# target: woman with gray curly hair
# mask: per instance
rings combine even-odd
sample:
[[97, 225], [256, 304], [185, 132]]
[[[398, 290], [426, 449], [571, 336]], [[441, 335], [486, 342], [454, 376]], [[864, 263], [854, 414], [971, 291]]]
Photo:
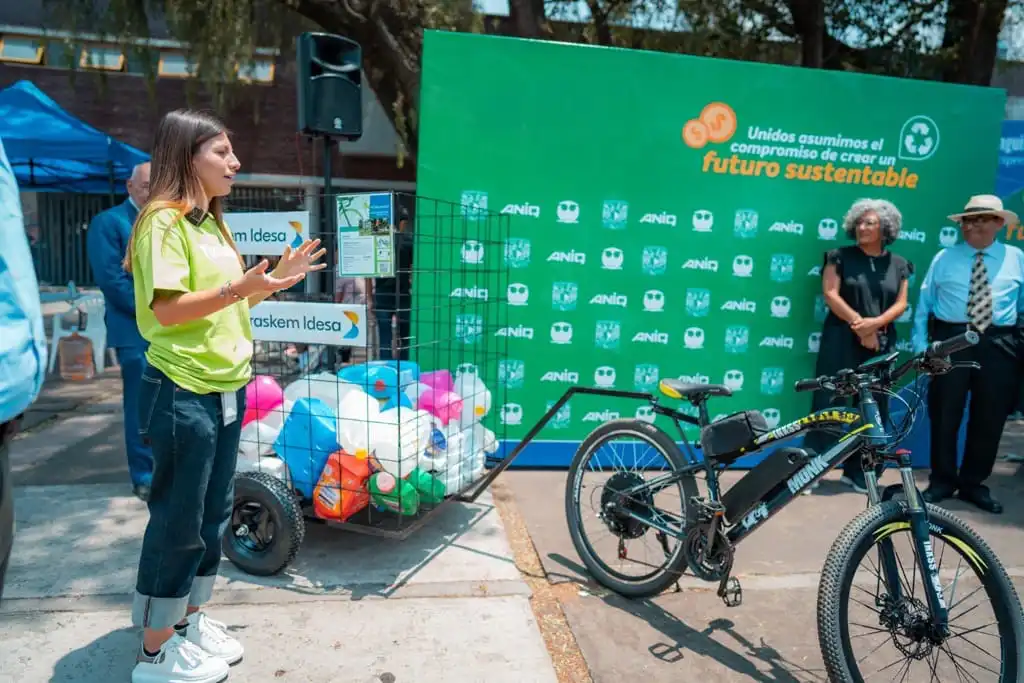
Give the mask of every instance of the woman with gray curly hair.
[[[897, 340], [893, 322], [906, 311], [910, 275], [914, 272], [912, 262], [888, 249], [898, 236], [902, 222], [901, 212], [891, 202], [879, 199], [860, 199], [851, 206], [843, 220], [844, 233], [855, 243], [826, 252], [822, 269], [822, 285], [824, 298], [829, 310], [823, 326], [815, 375], [831, 375], [845, 368], [854, 368], [873, 357], [894, 350]], [[844, 464], [841, 481], [862, 493], [866, 493], [865, 477], [860, 462], [852, 459]], [[836, 439], [825, 432], [813, 431], [808, 436], [804, 444], [820, 454], [830, 447]], [[821, 390], [814, 393], [812, 410], [821, 410], [835, 403], [831, 392]], [[883, 394], [875, 395], [884, 422], [888, 420], [888, 398]]]

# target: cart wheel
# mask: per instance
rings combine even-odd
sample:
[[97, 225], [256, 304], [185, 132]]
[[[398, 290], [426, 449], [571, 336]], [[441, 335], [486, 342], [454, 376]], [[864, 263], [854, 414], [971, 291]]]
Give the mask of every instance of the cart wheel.
[[304, 537], [305, 522], [296, 496], [283, 481], [267, 473], [249, 471], [236, 474], [234, 501], [229, 528], [223, 539], [222, 551], [234, 565], [251, 575], [268, 576], [279, 573], [295, 558]]

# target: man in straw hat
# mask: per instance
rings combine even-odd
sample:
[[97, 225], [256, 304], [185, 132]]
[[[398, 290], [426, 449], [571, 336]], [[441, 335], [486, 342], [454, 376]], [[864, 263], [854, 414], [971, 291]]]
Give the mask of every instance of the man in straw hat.
[[[1006, 420], [1013, 408], [1019, 387], [1020, 327], [1024, 320], [1024, 251], [996, 240], [998, 232], [1019, 219], [1015, 213], [1005, 210], [999, 197], [989, 195], [972, 196], [963, 211], [948, 217], [961, 226], [963, 241], [937, 254], [925, 275], [914, 320], [913, 344], [916, 351], [924, 350], [929, 342], [942, 340], [961, 334], [969, 327], [981, 333], [980, 344], [954, 355], [953, 361], [976, 361], [981, 369], [958, 368], [930, 380], [928, 407], [931, 426], [931, 463], [930, 484], [923, 497], [933, 504], [954, 495], [996, 515], [1002, 512], [1002, 505], [994, 499], [984, 483], [991, 474]], [[971, 397], [963, 462], [957, 467], [957, 437], [969, 393]]]

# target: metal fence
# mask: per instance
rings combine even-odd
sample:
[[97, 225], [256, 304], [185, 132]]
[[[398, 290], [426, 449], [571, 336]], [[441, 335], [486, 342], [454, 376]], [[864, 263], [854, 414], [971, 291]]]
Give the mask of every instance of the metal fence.
[[[63, 286], [72, 281], [79, 287], [92, 287], [96, 284], [88, 259], [86, 234], [90, 221], [100, 212], [127, 200], [127, 195], [56, 193], [35, 193], [36, 217], [27, 216], [27, 228], [30, 234], [35, 268], [40, 285], [46, 287]], [[305, 191], [301, 188], [259, 187], [239, 187], [234, 189], [227, 203], [227, 211], [277, 211], [300, 210], [305, 209]]]

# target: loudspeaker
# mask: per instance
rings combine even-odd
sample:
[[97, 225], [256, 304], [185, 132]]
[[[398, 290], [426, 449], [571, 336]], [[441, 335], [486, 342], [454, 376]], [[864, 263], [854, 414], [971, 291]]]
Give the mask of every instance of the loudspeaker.
[[361, 69], [361, 47], [357, 42], [341, 36], [323, 33], [306, 32], [297, 37], [298, 131], [304, 134], [330, 136], [356, 140], [361, 137], [363, 124]]

